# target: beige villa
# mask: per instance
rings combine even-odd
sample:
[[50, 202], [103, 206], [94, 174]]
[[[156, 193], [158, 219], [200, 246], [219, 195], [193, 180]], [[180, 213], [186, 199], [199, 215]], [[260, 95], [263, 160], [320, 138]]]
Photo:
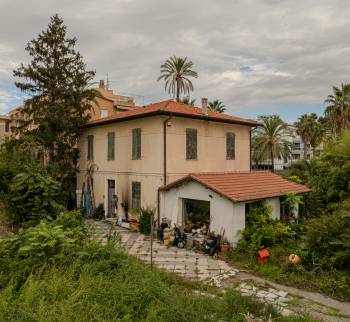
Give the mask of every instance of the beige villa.
[[[251, 130], [258, 125], [256, 121], [208, 111], [207, 100], [203, 98], [201, 109], [169, 100], [130, 110], [89, 121], [84, 127], [79, 142], [80, 156], [77, 186], [77, 198], [78, 206], [83, 204], [82, 194], [86, 195], [90, 183], [93, 193], [88, 197], [93, 199], [96, 205], [100, 204], [104, 206], [106, 216], [117, 216], [124, 219], [130, 210], [142, 207], [148, 207], [156, 209], [159, 222], [166, 219], [173, 224], [183, 224], [192, 217], [186, 210], [193, 201], [205, 202], [208, 207], [208, 220], [211, 229], [217, 231], [224, 228], [229, 242], [237, 242], [237, 231], [244, 228], [244, 217], [247, 206], [250, 202], [263, 199], [272, 206], [274, 216], [279, 219], [280, 197], [289, 192], [303, 193], [309, 191], [306, 187], [289, 182], [271, 173], [265, 173], [258, 177], [250, 177], [250, 150]], [[247, 194], [242, 197], [236, 195], [242, 185]], [[229, 193], [233, 189], [235, 193]]]
[[11, 120], [10, 116], [6, 115], [0, 115], [0, 145], [3, 144], [10, 135], [10, 126]]

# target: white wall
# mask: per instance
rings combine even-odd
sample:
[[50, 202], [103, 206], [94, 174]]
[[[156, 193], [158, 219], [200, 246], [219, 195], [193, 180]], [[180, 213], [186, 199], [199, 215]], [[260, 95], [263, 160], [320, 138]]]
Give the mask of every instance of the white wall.
[[272, 218], [275, 219], [280, 219], [280, 198], [278, 197], [274, 197], [276, 198], [269, 198], [264, 201], [266, 206], [271, 206], [272, 208]]
[[183, 212], [182, 204], [182, 199], [196, 199], [210, 202], [210, 227], [211, 231], [219, 233], [221, 229], [225, 229], [225, 233], [224, 235], [230, 242], [235, 244], [240, 238], [239, 230], [240, 232], [245, 226], [245, 203], [234, 203], [211, 190], [195, 182], [189, 182], [178, 187], [161, 193], [160, 198], [160, 218], [166, 218], [170, 220], [172, 225], [175, 223], [181, 225]]

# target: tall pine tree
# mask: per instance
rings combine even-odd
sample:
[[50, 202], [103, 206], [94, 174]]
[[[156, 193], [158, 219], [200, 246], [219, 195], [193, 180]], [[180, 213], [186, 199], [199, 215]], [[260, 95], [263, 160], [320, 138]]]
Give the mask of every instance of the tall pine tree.
[[21, 80], [14, 84], [29, 96], [21, 110], [28, 118], [24, 133], [29, 133], [36, 138], [38, 146], [45, 151], [48, 157], [48, 164], [54, 176], [61, 179], [64, 187], [69, 191], [74, 190], [74, 180], [77, 169], [78, 155], [77, 143], [80, 133], [80, 128], [89, 118], [88, 111], [91, 107], [91, 102], [97, 94], [95, 90], [90, 87], [95, 73], [94, 71], [88, 71], [80, 53], [75, 50], [76, 38], [68, 38], [67, 29], [63, 21], [58, 15], [53, 15], [47, 29], [41, 32], [36, 39], [31, 40], [27, 45], [26, 49], [31, 57], [31, 62], [26, 66], [22, 64], [13, 74]]

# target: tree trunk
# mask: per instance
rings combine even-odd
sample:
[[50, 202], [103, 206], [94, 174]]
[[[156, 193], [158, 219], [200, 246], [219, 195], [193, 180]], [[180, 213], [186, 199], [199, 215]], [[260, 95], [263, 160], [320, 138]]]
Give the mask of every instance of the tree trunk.
[[179, 86], [179, 82], [177, 79], [176, 85], [177, 89], [176, 87], [176, 101], [179, 102], [180, 100], [180, 93]]
[[304, 152], [304, 160], [307, 160], [307, 142], [304, 142], [304, 150], [303, 148]]
[[275, 171], [274, 166], [274, 155], [273, 148], [272, 146], [270, 152], [271, 160], [272, 172], [274, 172]]

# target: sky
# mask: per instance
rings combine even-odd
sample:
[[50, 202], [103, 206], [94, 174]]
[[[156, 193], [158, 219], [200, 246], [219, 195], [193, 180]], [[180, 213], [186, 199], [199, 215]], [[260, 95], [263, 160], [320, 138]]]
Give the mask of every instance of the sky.
[[195, 89], [191, 95], [200, 106], [200, 99], [205, 96], [210, 100], [219, 99], [223, 101], [229, 114], [253, 118], [259, 115], [278, 114], [288, 122], [293, 122], [303, 113], [323, 113], [325, 97], [332, 92], [332, 86], [348, 81], [350, 69], [350, 2], [346, 0], [198, 0], [93, 0], [0, 0], [0, 115], [5, 113], [23, 101], [23, 94], [15, 88], [12, 72], [20, 63], [27, 63], [29, 58], [25, 50], [26, 43], [37, 36], [40, 31], [46, 28], [51, 15], [58, 13], [64, 20], [70, 36], [76, 36], [79, 42], [77, 46], [89, 68], [96, 71], [96, 80], [109, 78], [111, 88], [121, 94], [134, 96], [137, 103], [141, 105], [169, 98], [163, 83], [157, 81], [161, 64], [171, 55], [186, 56], [194, 62], [194, 68], [200, 76], [193, 81]]

